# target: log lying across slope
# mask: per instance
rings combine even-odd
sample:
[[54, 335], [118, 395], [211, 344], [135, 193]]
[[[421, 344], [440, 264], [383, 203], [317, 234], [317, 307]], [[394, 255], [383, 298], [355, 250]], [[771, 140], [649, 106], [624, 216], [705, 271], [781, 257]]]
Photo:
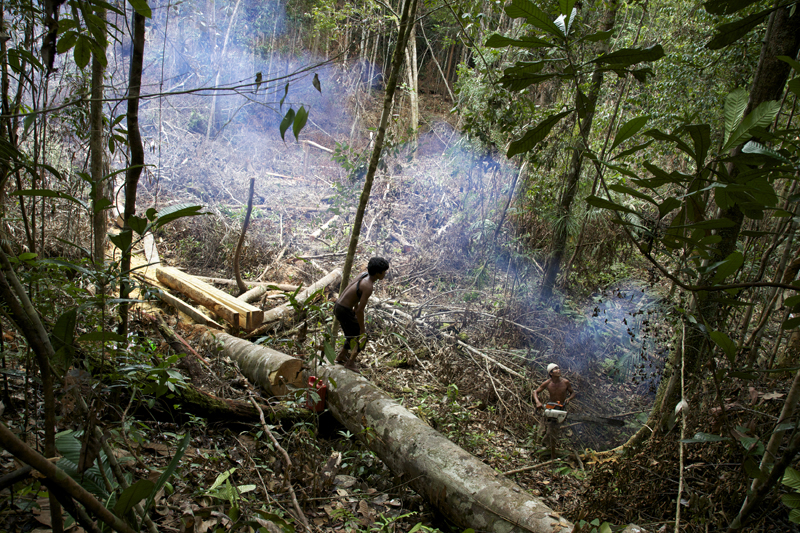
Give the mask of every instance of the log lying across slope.
[[[311, 295], [320, 289], [334, 283], [339, 283], [341, 280], [342, 270], [337, 268], [310, 286], [299, 293], [296, 298], [298, 302], [305, 304]], [[294, 313], [293, 307], [287, 303], [264, 312], [263, 317], [263, 323], [265, 324], [279, 320]]]
[[238, 338], [223, 332], [210, 330], [203, 334], [202, 343], [206, 346], [219, 346], [223, 354], [237, 362], [242, 373], [251, 381], [264, 389], [273, 396], [283, 396], [287, 394], [290, 386], [297, 388], [303, 387], [306, 381], [303, 371], [304, 364], [302, 360], [262, 346]]
[[[574, 525], [556, 514], [553, 510], [481, 461], [445, 438], [364, 378], [337, 365], [321, 367], [318, 372], [328, 384], [327, 406], [338, 420], [354, 434], [366, 435], [369, 448], [395, 473], [401, 475], [415, 491], [424, 497], [459, 526], [476, 530], [502, 533], [521, 532], [543, 532], [551, 533], [572, 531]], [[369, 428], [372, 436], [364, 432]]]
[[[360, 375], [338, 366], [317, 367], [317, 373], [328, 385], [327, 406], [335, 417], [354, 434], [363, 435], [367, 445], [394, 473], [404, 478], [413, 489], [441, 511], [449, 519], [462, 527], [495, 533], [566, 533], [572, 531], [574, 526], [532, 495], [438, 433]], [[261, 386], [271, 386], [262, 381], [265, 375], [275, 375], [274, 358], [272, 363], [265, 361], [260, 365], [242, 366], [241, 370], [248, 379]], [[631, 524], [622, 533], [637, 533], [644, 530]], [[229, 348], [233, 343], [225, 345], [222, 353], [235, 359]]]

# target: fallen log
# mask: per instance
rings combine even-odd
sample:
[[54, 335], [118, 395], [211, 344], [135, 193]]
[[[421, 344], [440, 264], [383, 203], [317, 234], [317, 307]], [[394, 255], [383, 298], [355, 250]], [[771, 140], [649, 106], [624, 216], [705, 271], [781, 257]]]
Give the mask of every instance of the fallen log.
[[[297, 290], [298, 285], [285, 284], [266, 281], [245, 281], [245, 284], [251, 288], [262, 286], [271, 286], [284, 291], [292, 291]], [[209, 283], [211, 283], [228, 286], [237, 286], [236, 280], [230, 279], [200, 276], [195, 276], [196, 279]]]
[[[340, 282], [342, 273], [341, 269], [335, 269], [318, 281], [299, 293], [296, 298], [297, 301], [303, 304], [316, 292], [320, 289], [328, 285]], [[290, 303], [288, 303], [264, 312], [262, 324], [267, 324], [286, 317], [294, 313], [294, 310]]]
[[[573, 525], [515, 483], [454, 444], [361, 376], [340, 366], [323, 365], [316, 370], [328, 387], [327, 406], [334, 416], [353, 433], [362, 436], [369, 448], [396, 474], [403, 477], [413, 489], [434, 505], [449, 519], [463, 527], [470, 527], [476, 530], [503, 533], [566, 533], [574, 529]], [[262, 381], [267, 373], [253, 371], [254, 364], [242, 369], [243, 374], [254, 383], [266, 388], [270, 386], [269, 382]], [[637, 533], [643, 530], [631, 524], [622, 533]], [[234, 358], [234, 354], [225, 346], [222, 353]]]
[[298, 388], [305, 386], [305, 377], [303, 373], [304, 362], [300, 359], [292, 357], [272, 349], [260, 346], [220, 331], [209, 331], [203, 334], [201, 343], [207, 347], [220, 347], [223, 354], [237, 362], [243, 375], [251, 381], [264, 389], [272, 396], [283, 396], [287, 394], [292, 386]]
[[182, 312], [194, 320], [196, 323], [204, 325], [217, 329], [223, 329], [223, 326], [205, 315], [198, 309], [170, 294], [162, 290], [158, 290], [156, 294], [161, 301], [169, 305]]
[[327, 406], [335, 417], [352, 433], [364, 436], [370, 449], [396, 474], [459, 526], [482, 531], [555, 533], [572, 531], [573, 525], [508, 479], [440, 434], [358, 374], [337, 366], [321, 366], [318, 372], [328, 385]]
[[310, 238], [317, 238], [335, 222], [339, 219], [339, 215], [334, 215], [320, 227], [310, 234]]

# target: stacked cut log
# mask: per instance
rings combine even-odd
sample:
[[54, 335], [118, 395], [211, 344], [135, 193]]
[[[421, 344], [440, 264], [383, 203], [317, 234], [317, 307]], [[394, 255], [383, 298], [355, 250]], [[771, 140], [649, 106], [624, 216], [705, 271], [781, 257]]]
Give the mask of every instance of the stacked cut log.
[[263, 323], [264, 314], [262, 310], [234, 297], [175, 268], [162, 266], [156, 269], [157, 279], [163, 284], [188, 296], [193, 300], [213, 311], [216, 315], [221, 317], [231, 324], [240, 327], [246, 331], [252, 331]]

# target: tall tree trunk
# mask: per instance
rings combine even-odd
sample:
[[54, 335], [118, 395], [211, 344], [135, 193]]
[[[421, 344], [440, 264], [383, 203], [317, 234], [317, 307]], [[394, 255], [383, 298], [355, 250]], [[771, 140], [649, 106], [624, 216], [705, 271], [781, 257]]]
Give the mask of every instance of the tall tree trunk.
[[[573, 201], [576, 196], [582, 168], [584, 153], [589, 147], [592, 125], [598, 97], [602, 86], [603, 72], [599, 67], [593, 72], [589, 93], [583, 102], [580, 96], [579, 88], [576, 86], [576, 106], [585, 105], [585, 115], [582, 122], [579, 117], [579, 137], [573, 149], [570, 163], [564, 178], [564, 189], [557, 210], [551, 255], [548, 261], [542, 283], [541, 298], [544, 302], [551, 298], [566, 250], [569, 226]], [[601, 24], [601, 31], [608, 31], [613, 28], [619, 4], [615, 2], [607, 5]], [[608, 43], [604, 40], [600, 51], [607, 51]]]
[[[145, 42], [145, 17], [139, 14], [136, 10], [132, 10], [132, 47], [127, 108], [128, 140], [131, 153], [130, 165], [126, 171], [125, 194], [125, 202], [123, 218], [123, 231], [132, 233], [128, 220], [135, 214], [135, 207], [138, 183], [144, 164], [144, 154], [139, 125], [139, 100], [141, 84], [144, 48]], [[125, 301], [129, 296], [131, 291], [130, 278], [131, 248], [122, 251], [122, 258], [121, 271], [123, 277], [120, 287], [120, 297], [124, 302], [120, 306], [120, 334], [126, 337], [128, 326], [128, 305]]]
[[416, 35], [416, 24], [412, 20], [410, 33], [407, 46], [408, 52], [406, 65], [408, 74], [410, 114], [410, 128], [412, 132], [412, 138], [416, 139], [419, 126], [419, 93], [417, 56]]
[[[773, 100], [780, 101], [791, 69], [789, 65], [778, 58], [781, 56], [796, 57], [800, 46], [800, 14], [785, 7], [773, 12], [770, 17], [753, 81], [747, 107], [743, 116], [748, 115], [762, 103]], [[722, 239], [716, 248], [712, 249], [713, 261], [718, 261], [727, 257], [737, 249], [738, 241], [744, 220], [744, 214], [737, 203], [722, 212], [719, 218], [732, 222], [731, 226], [717, 231]], [[707, 352], [700, 349], [706, 338], [705, 332], [694, 327], [687, 337], [686, 370], [689, 375], [693, 375], [705, 363]], [[716, 329], [720, 312], [726, 305], [720, 299], [727, 298], [727, 294], [705, 292], [697, 295], [698, 311], [712, 329]], [[731, 164], [729, 168], [730, 179], [735, 180], [739, 173], [739, 168]]]
[[380, 158], [400, 70], [403, 64], [403, 58], [410, 32], [410, 28], [415, 16], [417, 4], [417, 0], [405, 0], [399, 25], [398, 40], [393, 57], [391, 73], [386, 88], [384, 100], [384, 106], [365, 180], [351, 234], [348, 251], [343, 269], [340, 293], [347, 287], [359, 238], [365, 210], [370, 197], [371, 189]]
[[[41, 378], [44, 401], [45, 424], [44, 431], [44, 445], [45, 457], [56, 457], [55, 434], [56, 424], [54, 379], [51, 364], [55, 357], [55, 352], [42, 322], [24, 288], [19, 281], [6, 254], [0, 248], [0, 295], [7, 308], [12, 321], [25, 337], [35, 355]], [[51, 509], [52, 531], [59, 533], [63, 531], [63, 523], [60, 503], [51, 492], [49, 496]]]
[[[106, 194], [107, 186], [104, 174], [104, 159], [105, 151], [103, 119], [104, 74], [105, 70], [103, 63], [93, 54], [92, 69], [90, 119], [90, 144], [91, 160], [90, 169], [93, 186], [93, 230], [94, 234], [93, 251], [93, 260], [97, 269], [102, 269], [105, 263], [106, 227], [106, 210], [103, 205], [109, 200]], [[106, 15], [105, 8], [98, 7], [96, 15], [104, 22]]]
[[222, 49], [215, 62], [216, 73], [214, 80], [214, 89], [212, 97], [211, 106], [207, 127], [206, 140], [210, 139], [212, 132], [216, 132], [217, 117], [219, 114], [217, 107], [217, 95], [218, 93], [216, 89], [219, 83], [222, 69], [222, 63], [225, 59], [227, 46], [229, 39], [231, 30], [235, 21], [238, 10], [241, 0], [237, 0], [227, 28], [223, 43]]

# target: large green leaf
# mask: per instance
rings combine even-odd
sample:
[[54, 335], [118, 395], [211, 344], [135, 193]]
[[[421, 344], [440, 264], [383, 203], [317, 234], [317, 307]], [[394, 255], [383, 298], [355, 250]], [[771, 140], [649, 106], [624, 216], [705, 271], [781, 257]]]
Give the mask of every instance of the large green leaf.
[[[56, 435], [56, 448], [62, 456], [56, 465], [71, 477], [86, 490], [105, 501], [110, 495], [106, 489], [103, 475], [96, 464], [80, 473], [78, 467], [82, 447], [82, 443], [75, 435], [73, 431], [70, 430]], [[106, 478], [113, 479], [113, 474], [108, 465], [105, 453], [101, 450], [98, 461], [102, 464], [105, 471]]]
[[530, 130], [519, 140], [511, 142], [507, 153], [507, 157], [511, 158], [512, 156], [530, 151], [533, 147], [544, 139], [555, 125], [565, 116], [572, 112], [572, 110], [568, 110], [557, 114], [550, 116], [535, 127]]
[[790, 57], [786, 56], [777, 56], [777, 60], [778, 59], [785, 62], [791, 66], [793, 70], [799, 74], [800, 74], [800, 62]]
[[108, 237], [111, 242], [120, 250], [124, 252], [130, 249], [132, 242], [132, 232], [130, 229], [126, 229], [115, 235], [109, 233]]
[[602, 31], [590, 34], [585, 36], [580, 39], [580, 41], [598, 42], [602, 41], [607, 40], [613, 35], [613, 30], [609, 30], [607, 31]]
[[73, 202], [82, 207], [88, 211], [89, 207], [86, 203], [68, 194], [58, 191], [47, 189], [29, 189], [25, 190], [17, 190], [8, 194], [11, 196], [35, 196], [64, 199]]
[[782, 480], [782, 484], [786, 485], [796, 491], [800, 492], [800, 472], [791, 467], [787, 467], [784, 473]]
[[750, 140], [745, 145], [742, 149], [742, 152], [746, 154], [753, 154], [766, 156], [791, 166], [794, 162], [776, 151], [760, 143]]
[[56, 351], [64, 347], [71, 347], [74, 341], [74, 334], [77, 321], [77, 308], [71, 308], [62, 314], [57, 320], [50, 334], [51, 344]]
[[72, 48], [76, 43], [78, 39], [78, 33], [71, 30], [64, 33], [58, 41], [56, 49], [59, 54], [63, 54]]
[[308, 118], [308, 111], [302, 105], [297, 112], [294, 119], [293, 124], [293, 133], [297, 141], [302, 128], [305, 126]]
[[763, 22], [774, 9], [769, 9], [753, 14], [736, 21], [718, 26], [716, 35], [705, 45], [709, 49], [714, 50], [722, 48], [731, 44], [750, 32], [753, 28]]
[[486, 42], [486, 46], [490, 48], [501, 48], [509, 46], [513, 46], [521, 48], [532, 49], [546, 47], [552, 47], [553, 44], [545, 40], [532, 36], [526, 36], [519, 39], [514, 39], [502, 36], [498, 34], [492, 34]]
[[[659, 187], [665, 184], [675, 184], [680, 183], [684, 180], [681, 175], [674, 173], [669, 173], [662, 169], [648, 162], [642, 163], [648, 171], [656, 178], [654, 179], [647, 180], [647, 186], [653, 188]], [[637, 184], [641, 183], [643, 187], [645, 180], [637, 180]]]
[[129, 0], [129, 2], [136, 12], [140, 15], [146, 18], [152, 18], [152, 13], [151, 9], [148, 4], [147, 0]]
[[792, 92], [797, 96], [800, 96], [800, 77], [796, 77], [789, 81], [788, 85], [788, 89]]
[[800, 323], [800, 317], [794, 317], [788, 319], [781, 324], [781, 329], [784, 330], [788, 330], [796, 328]]
[[783, 504], [792, 509], [796, 509], [800, 508], [800, 494], [796, 493], [785, 494], [781, 495], [781, 500]]
[[765, 127], [771, 124], [780, 109], [780, 103], [776, 101], [767, 101], [762, 103], [746, 117], [742, 121], [730, 135], [725, 144], [721, 150], [723, 153], [740, 144], [745, 142], [751, 138], [753, 128]]
[[140, 479], [121, 493], [114, 508], [114, 513], [118, 516], [124, 516], [138, 503], [146, 498], [152, 491], [154, 484], [150, 479]]
[[757, 2], [759, 0], [709, 0], [704, 3], [704, 8], [708, 13], [716, 15], [726, 15], [734, 13], [741, 10], [750, 5]]
[[639, 198], [648, 202], [654, 205], [657, 205], [657, 202], [651, 197], [637, 190], [627, 186], [620, 184], [613, 184], [609, 186], [610, 191], [611, 190]]
[[642, 62], [648, 62], [657, 61], [665, 55], [662, 45], [656, 45], [646, 48], [625, 48], [596, 58], [593, 62], [603, 65], [612, 65], [615, 67], [627, 67]]
[[282, 120], [279, 126], [279, 130], [281, 135], [281, 139], [285, 141], [285, 133], [293, 122], [295, 117], [295, 112], [291, 107]]
[[164, 226], [170, 222], [180, 218], [203, 215], [200, 211], [205, 206], [187, 203], [183, 203], [167, 207], [158, 212], [157, 213], [157, 218], [153, 225], [154, 229]]
[[588, 196], [586, 202], [590, 205], [597, 208], [614, 211], [619, 211], [631, 213], [639, 216], [639, 214], [634, 210], [620, 204], [611, 201], [607, 199], [596, 196]]
[[506, 14], [511, 18], [525, 18], [528, 23], [556, 37], [564, 37], [563, 33], [550, 18], [550, 16], [528, 0], [512, 0], [505, 8]]
[[87, 28], [93, 37], [96, 44], [101, 48], [105, 48], [107, 45], [107, 36], [106, 21], [102, 18], [88, 11], [84, 10], [84, 19]]
[[634, 118], [628, 121], [619, 128], [609, 151], [613, 151], [619, 145], [637, 133], [646, 125], [649, 120], [649, 115]]
[[659, 210], [659, 217], [662, 218], [666, 216], [667, 214], [680, 207], [682, 204], [679, 200], [674, 197], [668, 197], [658, 206]]
[[722, 349], [728, 359], [732, 363], [735, 361], [737, 346], [735, 342], [725, 333], [721, 331], [712, 331], [708, 334], [714, 342]]
[[679, 137], [676, 135], [663, 132], [657, 129], [650, 129], [643, 133], [657, 140], [673, 142], [680, 149], [694, 159], [696, 158], [696, 155], [691, 147], [687, 144]]
[[716, 274], [714, 276], [712, 281], [718, 283], [723, 281], [738, 270], [743, 265], [744, 257], [741, 252], [737, 251], [730, 254], [717, 268]]
[[561, 77], [565, 77], [565, 76], [553, 73], [549, 74], [527, 74], [508, 76], [504, 75], [499, 81], [502, 86], [511, 91], [520, 91], [530, 86], [553, 78], [557, 76]]
[[710, 148], [711, 144], [710, 129], [710, 125], [706, 124], [700, 124], [698, 125], [689, 125], [685, 128], [689, 133], [694, 143], [695, 160], [698, 170], [702, 169], [705, 165], [705, 159]]
[[577, 0], [559, 0], [559, 7], [560, 13], [564, 14], [568, 13], [572, 13], [572, 12]]
[[724, 141], [727, 141], [731, 133], [740, 125], [749, 97], [749, 95], [745, 88], [739, 87], [726, 96], [724, 108]]

